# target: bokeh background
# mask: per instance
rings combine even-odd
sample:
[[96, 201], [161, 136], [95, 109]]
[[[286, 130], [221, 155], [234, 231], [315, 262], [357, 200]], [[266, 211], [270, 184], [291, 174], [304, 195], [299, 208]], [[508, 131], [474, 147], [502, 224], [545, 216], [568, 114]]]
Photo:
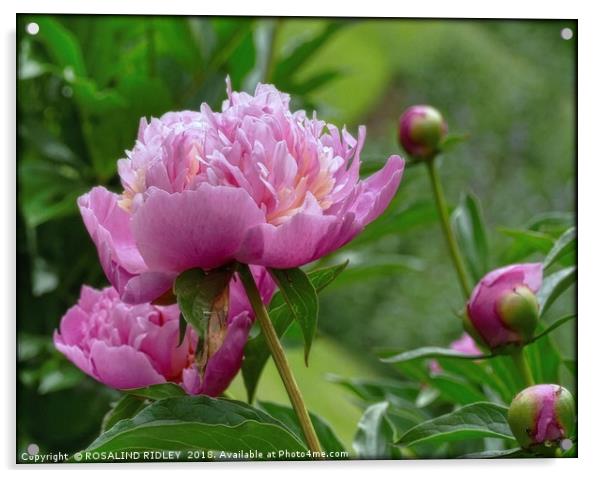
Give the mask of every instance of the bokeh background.
[[[258, 81], [270, 82], [292, 95], [294, 107], [309, 110], [355, 133], [359, 124], [368, 125], [362, 172], [368, 174], [381, 166], [389, 155], [400, 152], [396, 139], [397, 120], [405, 107], [418, 103], [433, 104], [443, 112], [453, 133], [466, 135], [466, 140], [442, 158], [441, 171], [448, 201], [453, 208], [467, 191], [478, 196], [488, 230], [489, 268], [513, 261], [541, 259], [560, 231], [575, 220], [575, 86], [576, 38], [562, 39], [561, 30], [569, 27], [576, 36], [576, 21], [514, 21], [277, 19], [106, 16], [29, 16], [18, 17], [17, 43], [18, 67], [18, 290], [18, 448], [37, 443], [42, 451], [72, 451], [83, 448], [98, 434], [100, 422], [117, 394], [85, 376], [53, 350], [51, 337], [64, 311], [76, 301], [82, 282], [100, 287], [107, 284], [76, 207], [76, 198], [97, 183], [119, 192], [115, 162], [133, 145], [140, 116], [157, 116], [169, 110], [198, 109], [202, 100], [217, 109], [225, 97], [225, 75], [230, 75], [235, 89], [252, 91]], [[285, 339], [295, 371], [310, 408], [326, 418], [349, 446], [360, 414], [341, 387], [333, 383], [331, 374], [358, 377], [386, 376], [392, 372], [377, 361], [373, 348], [392, 346], [408, 349], [426, 345], [446, 345], [461, 334], [461, 323], [453, 312], [462, 306], [460, 291], [441, 235], [425, 171], [421, 166], [408, 167], [398, 193], [388, 212], [348, 246], [323, 262], [351, 261], [347, 270], [321, 296], [319, 332], [309, 369], [303, 365], [298, 335], [293, 328]], [[260, 381], [258, 397], [286, 403], [286, 395], [271, 364]], [[574, 332], [569, 325], [552, 335], [566, 357], [574, 357]], [[553, 306], [559, 313], [575, 308], [572, 293]], [[236, 380], [231, 395], [244, 400], [242, 381]]]

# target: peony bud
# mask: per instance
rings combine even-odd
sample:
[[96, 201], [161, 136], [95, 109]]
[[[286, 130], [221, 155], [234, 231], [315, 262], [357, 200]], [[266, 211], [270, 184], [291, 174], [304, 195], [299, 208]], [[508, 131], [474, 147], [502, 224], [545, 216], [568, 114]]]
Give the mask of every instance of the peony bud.
[[575, 417], [575, 404], [572, 394], [566, 389], [558, 385], [546, 384], [540, 384], [528, 388], [522, 391], [513, 399], [508, 412], [508, 421], [511, 429], [516, 439], [523, 448], [535, 451], [554, 450], [564, 438], [571, 438], [574, 431]]
[[400, 119], [399, 132], [399, 140], [401, 145], [409, 154], [418, 159], [428, 159], [432, 157], [437, 153], [439, 145], [441, 141], [447, 133], [447, 125], [440, 112], [431, 106], [423, 105], [409, 107], [402, 115]]
[[541, 286], [543, 275], [543, 266], [539, 263], [531, 264], [517, 264], [494, 270], [487, 274], [476, 286], [467, 305], [465, 321], [465, 329], [479, 343], [499, 352], [523, 345], [532, 339], [539, 316], [539, 306], [535, 294]]

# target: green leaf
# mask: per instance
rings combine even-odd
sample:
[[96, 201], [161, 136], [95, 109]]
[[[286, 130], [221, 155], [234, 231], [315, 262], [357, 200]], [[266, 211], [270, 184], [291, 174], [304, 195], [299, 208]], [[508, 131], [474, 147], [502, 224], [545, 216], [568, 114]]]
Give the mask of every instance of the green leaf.
[[533, 253], [538, 252], [546, 254], [554, 244], [554, 237], [542, 232], [535, 231], [504, 228], [498, 228], [498, 231], [514, 240], [513, 244], [504, 256], [504, 262], [510, 263], [525, 259]]
[[[296, 414], [292, 408], [287, 406], [270, 402], [259, 401], [259, 406], [270, 415], [278, 420], [299, 438], [300, 441], [304, 442], [303, 433], [298, 421]], [[318, 416], [310, 412], [310, 417], [323, 450], [327, 452], [341, 452], [346, 450], [328, 423]]]
[[394, 430], [386, 415], [387, 410], [389, 406], [389, 402], [380, 402], [372, 405], [366, 409], [358, 424], [358, 428], [353, 443], [353, 447], [360, 459], [388, 459], [400, 457], [392, 445], [394, 437]]
[[18, 178], [20, 187], [19, 196], [19, 203], [25, 219], [28, 226], [33, 228], [54, 219], [75, 214], [77, 210], [77, 198], [87, 190], [89, 186], [82, 180], [77, 169], [68, 164], [58, 164], [48, 161], [33, 159], [28, 157], [19, 162], [18, 169]]
[[54, 63], [64, 68], [69, 68], [78, 76], [86, 76], [86, 68], [82, 51], [75, 35], [74, 35], [58, 21], [48, 16], [36, 16], [35, 20], [40, 29], [36, 39], [43, 43]]
[[146, 406], [144, 401], [132, 395], [125, 394], [117, 401], [116, 401], [110, 410], [104, 417], [101, 426], [101, 434], [113, 427], [119, 421], [133, 417], [136, 413]]
[[464, 142], [468, 139], [468, 135], [465, 134], [461, 135], [455, 134], [457, 135], [447, 135], [441, 142], [438, 147], [439, 151], [444, 152], [448, 152], [454, 149], [458, 145]]
[[293, 317], [299, 324], [303, 334], [305, 346], [304, 351], [305, 363], [308, 364], [308, 358], [312, 343], [317, 329], [318, 309], [318, 301], [316, 289], [305, 273], [299, 268], [293, 268], [291, 269], [269, 269], [270, 273], [278, 286], [283, 298], [287, 304]]
[[467, 360], [486, 359], [491, 357], [491, 355], [468, 355], [451, 349], [438, 347], [425, 347], [392, 355], [390, 350], [381, 357], [381, 361], [387, 363], [401, 363], [420, 359], [433, 358], [433, 359], [446, 358], [462, 360]]
[[335, 69], [323, 71], [314, 75], [307, 79], [290, 85], [287, 91], [291, 94], [296, 94], [302, 96], [306, 95], [333, 81], [341, 76], [341, 71]]
[[205, 336], [206, 324], [215, 303], [225, 291], [233, 275], [234, 269], [230, 267], [225, 267], [207, 272], [201, 269], [191, 269], [180, 274], [177, 278], [174, 284], [174, 290], [180, 310], [186, 320], [197, 333], [199, 340], [203, 340]]
[[[248, 339], [244, 353], [245, 359], [242, 365], [242, 374], [249, 402], [253, 401], [257, 385], [262, 371], [270, 355], [264, 336], [261, 333], [256, 336]], [[282, 293], [279, 291], [273, 297], [270, 305], [269, 314], [270, 318], [279, 337], [284, 334], [292, 323], [293, 319], [284, 300]], [[309, 272], [307, 275], [315, 289], [319, 293], [335, 279], [344, 270], [348, 263], [344, 263], [329, 267], [322, 268]]]
[[395, 254], [372, 254], [363, 252], [360, 254], [350, 251], [337, 256], [349, 260], [349, 265], [345, 273], [330, 289], [345, 287], [352, 283], [363, 282], [375, 278], [380, 278], [393, 275], [406, 273], [408, 271], [423, 271], [426, 267], [425, 262], [417, 257], [407, 255]]
[[162, 399], [148, 406], [131, 419], [122, 420], [100, 436], [84, 451], [84, 460], [87, 452], [115, 452], [133, 450], [174, 450], [178, 451], [196, 449], [235, 452], [242, 450], [256, 450], [264, 454], [262, 458], [266, 460], [266, 454], [284, 449], [294, 452], [305, 452], [306, 448], [301, 441], [271, 416], [244, 403], [225, 399], [216, 399], [205, 396], [184, 397]]
[[488, 266], [488, 253], [489, 255], [487, 235], [482, 217], [482, 212], [478, 198], [472, 194], [467, 194], [461, 199], [460, 203], [451, 215], [451, 222], [455, 237], [457, 238], [459, 246], [465, 258], [472, 277], [475, 282], [485, 275], [489, 269]]
[[561, 357], [557, 348], [551, 340], [550, 335], [544, 335], [537, 341], [528, 345], [524, 348], [529, 365], [536, 383], [559, 383], [560, 379], [559, 373], [561, 366]]
[[186, 396], [186, 392], [178, 385], [174, 383], [163, 383], [141, 388], [122, 390], [126, 393], [133, 396], [146, 399], [157, 400], [181, 396]]
[[531, 343], [536, 341], [545, 336], [551, 332], [565, 323], [571, 320], [576, 319], [576, 314], [570, 314], [565, 316], [558, 319], [551, 324], [544, 330], [534, 337], [531, 341]]
[[550, 275], [545, 277], [541, 287], [537, 294], [538, 299], [540, 306], [540, 315], [543, 316], [548, 309], [559, 296], [571, 285], [576, 281], [576, 267], [572, 266], [563, 269]]
[[560, 259], [569, 253], [576, 251], [576, 231], [575, 227], [571, 227], [557, 239], [552, 248], [548, 253], [544, 261], [544, 269], [548, 269], [550, 267]]
[[38, 394], [43, 395], [67, 389], [72, 388], [79, 384], [85, 376], [79, 369], [62, 360], [48, 360], [39, 370], [39, 377]]
[[464, 405], [487, 400], [487, 397], [475, 386], [467, 382], [464, 378], [443, 373], [431, 375], [427, 381], [431, 385], [439, 390], [441, 397], [452, 403]]
[[574, 213], [570, 212], [557, 212], [548, 212], [537, 215], [531, 219], [527, 225], [527, 229], [546, 233], [554, 237], [558, 237], [575, 223]]
[[[387, 214], [382, 215], [366, 228], [365, 231], [353, 240], [352, 245], [355, 247], [372, 243], [380, 238], [390, 234], [399, 234], [420, 226], [425, 226], [436, 222], [438, 218], [437, 210], [432, 201], [419, 201], [404, 207], [403, 203], [398, 205], [399, 210], [395, 209], [396, 202], [397, 198], [394, 198], [393, 203], [389, 208]], [[365, 164], [363, 163], [362, 173], [366, 172]], [[382, 164], [378, 162], [378, 169], [382, 168]], [[398, 195], [401, 201], [404, 195]]]
[[517, 447], [509, 449], [501, 450], [490, 450], [463, 455], [458, 458], [469, 459], [484, 459], [507, 458], [529, 457], [533, 456], [523, 450], [522, 448]]
[[301, 66], [314, 55], [317, 50], [321, 47], [337, 32], [349, 22], [334, 21], [327, 24], [325, 28], [317, 35], [310, 39], [297, 45], [287, 57], [279, 61], [274, 71], [273, 77], [274, 83], [281, 87], [288, 85], [290, 83], [291, 75], [300, 70]]
[[471, 361], [440, 358], [438, 361], [439, 365], [447, 372], [463, 378], [474, 384], [487, 386], [501, 397], [503, 401], [508, 402], [514, 397], [513, 392], [509, 389], [507, 385], [497, 374], [493, 373], [490, 367], [490, 361]]
[[434, 444], [462, 440], [491, 437], [515, 440], [507, 422], [507, 407], [487, 402], [469, 404], [452, 412], [424, 422], [407, 431], [396, 444], [402, 446], [412, 446], [425, 443]]
[[341, 377], [330, 373], [327, 377], [328, 381], [339, 384], [349, 390], [363, 402], [371, 403], [383, 401], [395, 397], [412, 402], [416, 401], [420, 388], [418, 384], [411, 382], [403, 382], [398, 380], [384, 379], [373, 379], [351, 378]]

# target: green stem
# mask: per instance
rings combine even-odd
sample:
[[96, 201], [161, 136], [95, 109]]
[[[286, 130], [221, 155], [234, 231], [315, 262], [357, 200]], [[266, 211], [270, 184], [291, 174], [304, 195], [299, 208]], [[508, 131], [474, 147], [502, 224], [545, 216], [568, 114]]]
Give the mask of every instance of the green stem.
[[321, 458], [321, 447], [299, 388], [295, 380], [284, 351], [261, 297], [258, 289], [248, 265], [242, 264], [239, 269], [239, 274], [250, 302], [254, 311], [284, 385], [291, 403], [300, 423], [305, 439], [310, 450], [315, 454], [317, 458]]
[[470, 295], [470, 289], [468, 277], [459, 249], [458, 245], [452, 231], [449, 219], [449, 214], [439, 175], [435, 165], [435, 157], [425, 162], [426, 164], [433, 192], [439, 215], [443, 233], [463, 292], [466, 300]]
[[511, 354], [514, 364], [522, 378], [524, 385], [527, 387], [531, 386], [535, 384], [532, 373], [526, 358], [523, 347], [520, 347], [518, 350]]

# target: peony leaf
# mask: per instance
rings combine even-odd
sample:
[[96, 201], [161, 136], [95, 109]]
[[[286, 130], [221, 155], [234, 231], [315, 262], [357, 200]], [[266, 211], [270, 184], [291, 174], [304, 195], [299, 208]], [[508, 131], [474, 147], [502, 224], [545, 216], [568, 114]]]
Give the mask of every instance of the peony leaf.
[[290, 269], [269, 269], [270, 273], [278, 286], [284, 300], [288, 306], [289, 310], [293, 317], [299, 324], [303, 334], [305, 346], [304, 351], [305, 361], [307, 365], [312, 342], [317, 329], [318, 309], [319, 308], [317, 294], [316, 290], [306, 274], [299, 268], [294, 268]]
[[206, 325], [216, 303], [224, 293], [231, 279], [234, 269], [230, 267], [225, 267], [207, 272], [201, 269], [191, 269], [184, 272], [178, 276], [175, 282], [173, 291], [176, 296], [180, 310], [185, 319], [197, 333], [201, 342], [205, 338]]
[[419, 359], [434, 358], [446, 358], [464, 360], [472, 360], [489, 358], [492, 356], [483, 354], [477, 355], [468, 355], [448, 348], [432, 347], [424, 347], [400, 353], [394, 353], [390, 350], [382, 354], [381, 361], [387, 363], [400, 363]]
[[348, 23], [339, 21], [334, 21], [328, 23], [324, 29], [318, 34], [312, 38], [297, 45], [291, 53], [285, 58], [281, 59], [275, 67], [272, 80], [275, 84], [282, 85], [286, 90], [291, 82], [291, 72], [299, 71], [303, 64], [312, 57], [318, 49], [322, 47], [329, 39]]
[[353, 447], [360, 459], [388, 459], [400, 457], [400, 452], [392, 445], [394, 440], [394, 429], [387, 416], [387, 411], [389, 407], [389, 403], [385, 401], [373, 404], [366, 409], [358, 424], [358, 428], [353, 443]]
[[451, 222], [455, 237], [456, 237], [473, 279], [476, 282], [488, 272], [488, 242], [480, 204], [478, 198], [472, 194], [467, 194], [461, 199], [460, 203], [451, 216]]
[[113, 405], [104, 417], [101, 426], [101, 434], [113, 427], [119, 421], [130, 418], [143, 408], [145, 407], [145, 402], [133, 395], [125, 394], [117, 401]]
[[[245, 359], [242, 366], [242, 374], [249, 402], [253, 401], [257, 385], [262, 371], [270, 355], [264, 336], [261, 333], [256, 336], [248, 339], [244, 353]], [[281, 292], [277, 292], [274, 296], [271, 302], [269, 312], [270, 318], [279, 337], [283, 335], [292, 323], [293, 319], [284, 300]], [[322, 290], [334, 280], [347, 266], [347, 262], [330, 267], [322, 268], [309, 272], [307, 276], [318, 293]]]
[[548, 253], [544, 261], [544, 269], [548, 269], [550, 267], [566, 255], [576, 250], [576, 231], [575, 227], [571, 227], [560, 236]]
[[463, 455], [458, 458], [466, 459], [484, 459], [507, 458], [524, 458], [535, 457], [519, 447], [515, 448], [508, 449], [502, 450], [490, 450]]
[[407, 431], [396, 444], [402, 446], [412, 446], [425, 443], [436, 444], [453, 441], [492, 437], [515, 440], [507, 422], [507, 407], [487, 402], [479, 402], [462, 407], [452, 412], [424, 422]]
[[182, 396], [186, 396], [185, 391], [177, 384], [168, 382], [169, 383], [156, 384], [141, 388], [122, 390], [126, 393], [133, 396], [146, 399], [157, 400], [174, 397]]
[[387, 400], [392, 397], [406, 401], [413, 402], [417, 399], [420, 389], [419, 384], [412, 382], [404, 382], [396, 380], [382, 378], [382, 379], [347, 378], [332, 374], [330, 374], [325, 378], [329, 381], [340, 385], [352, 393], [363, 402], [372, 403]]
[[571, 320], [576, 319], [577, 316], [574, 314], [570, 314], [560, 318], [556, 320], [545, 329], [536, 336], [530, 341], [531, 343], [536, 341], [545, 336], [551, 332], [565, 323]]
[[[85, 450], [81, 452], [81, 461], [93, 461], [92, 453], [136, 451], [147, 450], [171, 450], [183, 452], [184, 450], [214, 450], [233, 453], [238, 453], [242, 450], [255, 450], [263, 455], [258, 459], [267, 459], [267, 453], [275, 453], [275, 459], [281, 449], [296, 453], [305, 453], [306, 449], [302, 442], [288, 430], [277, 420], [264, 412], [238, 401], [199, 396], [193, 397], [187, 396], [160, 400], [149, 405], [132, 418], [119, 421], [112, 428], [101, 435]], [[183, 453], [178, 458], [183, 461], [187, 456]]]
[[544, 278], [542, 285], [537, 295], [540, 306], [540, 314], [542, 317], [555, 300], [571, 285], [576, 281], [576, 267], [572, 266], [560, 270]]
[[[259, 406], [267, 413], [278, 420], [299, 438], [303, 442], [303, 434], [296, 414], [291, 407], [286, 406], [271, 402], [259, 401]], [[310, 417], [315, 430], [324, 451], [329, 452], [344, 452], [345, 448], [336, 435], [328, 423], [318, 416], [310, 412]]]
[[513, 239], [513, 244], [506, 252], [503, 258], [503, 262], [508, 263], [518, 262], [523, 260], [535, 252], [539, 252], [545, 254], [550, 250], [554, 243], [554, 237], [546, 233], [532, 230], [528, 230], [514, 229], [499, 227], [498, 231], [507, 236]]

